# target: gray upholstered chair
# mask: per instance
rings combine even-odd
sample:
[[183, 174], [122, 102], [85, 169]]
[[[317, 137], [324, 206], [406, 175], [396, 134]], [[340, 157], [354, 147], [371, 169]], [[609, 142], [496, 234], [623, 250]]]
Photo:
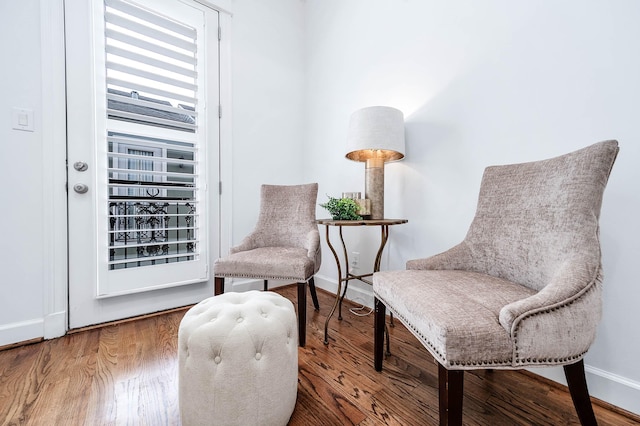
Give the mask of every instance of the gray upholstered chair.
[[463, 371], [480, 369], [517, 369], [541, 366], [563, 366], [575, 408], [583, 425], [596, 423], [585, 379], [583, 358], [593, 341], [601, 314], [602, 271], [599, 238], [599, 218], [603, 192], [618, 151], [617, 141], [604, 141], [565, 155], [546, 160], [520, 164], [488, 167], [483, 174], [476, 214], [464, 240], [448, 251], [428, 258], [407, 261], [406, 270], [378, 272], [372, 278], [375, 299], [374, 364], [376, 370], [382, 371], [385, 314], [387, 309], [415, 335], [439, 364], [439, 401], [440, 424], [462, 424]]
[[266, 290], [270, 279], [294, 281], [298, 283], [298, 320], [299, 346], [306, 346], [306, 287], [308, 282], [314, 306], [317, 311], [319, 306], [313, 276], [319, 270], [321, 262], [320, 239], [315, 217], [318, 183], [299, 185], [262, 185], [260, 209], [258, 221], [253, 231], [241, 241], [239, 245], [230, 249], [230, 255], [216, 260], [214, 267], [215, 284], [214, 295], [224, 293], [224, 279], [228, 277], [262, 279]]

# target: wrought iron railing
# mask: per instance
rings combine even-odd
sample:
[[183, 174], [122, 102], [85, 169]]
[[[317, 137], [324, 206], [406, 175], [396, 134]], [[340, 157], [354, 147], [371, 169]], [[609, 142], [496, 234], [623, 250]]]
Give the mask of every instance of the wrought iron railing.
[[110, 232], [109, 257], [110, 269], [117, 269], [184, 261], [193, 260], [196, 247], [195, 223], [196, 211], [195, 203], [189, 201], [161, 200], [125, 199], [128, 197], [117, 197], [123, 199], [109, 200], [109, 220]]

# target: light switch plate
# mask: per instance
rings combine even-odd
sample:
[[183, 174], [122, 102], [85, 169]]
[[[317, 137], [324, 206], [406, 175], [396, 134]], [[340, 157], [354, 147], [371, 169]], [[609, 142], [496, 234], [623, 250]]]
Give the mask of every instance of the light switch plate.
[[24, 108], [12, 107], [12, 128], [17, 130], [34, 132], [34, 115], [33, 110]]

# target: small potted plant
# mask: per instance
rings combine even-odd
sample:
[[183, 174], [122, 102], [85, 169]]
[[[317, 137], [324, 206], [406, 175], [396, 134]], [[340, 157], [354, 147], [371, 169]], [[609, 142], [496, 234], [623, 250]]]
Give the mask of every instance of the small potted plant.
[[362, 220], [362, 217], [358, 213], [360, 207], [359, 206], [354, 199], [348, 198], [335, 198], [328, 195], [329, 201], [319, 205], [328, 210], [334, 220]]

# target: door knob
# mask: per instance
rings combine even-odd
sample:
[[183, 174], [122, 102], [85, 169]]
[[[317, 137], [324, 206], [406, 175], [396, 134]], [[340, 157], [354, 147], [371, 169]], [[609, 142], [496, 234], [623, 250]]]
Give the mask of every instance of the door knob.
[[87, 192], [89, 188], [88, 187], [87, 185], [78, 183], [73, 186], [73, 188], [76, 193], [83, 194]]

